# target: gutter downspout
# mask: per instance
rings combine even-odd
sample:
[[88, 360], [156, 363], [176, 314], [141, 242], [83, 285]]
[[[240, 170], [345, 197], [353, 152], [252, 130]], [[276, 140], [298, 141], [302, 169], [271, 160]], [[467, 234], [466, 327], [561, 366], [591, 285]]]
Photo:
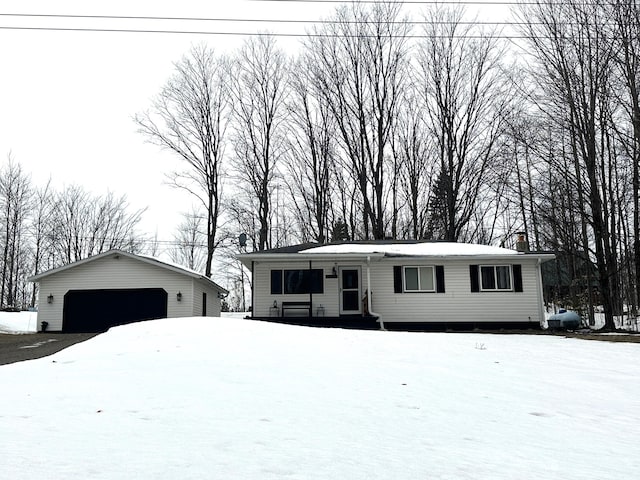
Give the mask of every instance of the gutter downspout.
[[370, 315], [377, 316], [380, 324], [380, 329], [384, 331], [385, 330], [384, 323], [380, 315], [372, 310], [372, 296], [370, 276], [370, 256], [367, 256], [367, 303], [368, 311]]
[[[255, 288], [253, 288], [253, 280], [255, 277], [255, 261], [251, 260], [251, 283], [252, 281], [251, 288], [251, 312], [249, 317], [252, 318], [256, 316], [255, 292]], [[244, 292], [244, 281], [242, 287]]]
[[308, 315], [309, 321], [311, 321], [313, 306], [313, 289], [311, 284], [312, 270], [312, 260], [309, 260], [309, 306]]
[[539, 304], [539, 322], [541, 327], [543, 327], [545, 320], [544, 298], [544, 294], [543, 290], [541, 269], [542, 259], [538, 257], [536, 268], [538, 279], [537, 283]]

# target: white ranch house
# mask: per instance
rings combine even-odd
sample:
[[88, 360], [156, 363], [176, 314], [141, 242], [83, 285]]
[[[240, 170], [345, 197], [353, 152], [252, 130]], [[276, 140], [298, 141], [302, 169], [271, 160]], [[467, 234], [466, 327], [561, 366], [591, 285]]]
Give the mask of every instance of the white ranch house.
[[240, 260], [251, 270], [253, 280], [252, 303], [252, 318], [315, 325], [394, 328], [403, 329], [539, 328], [544, 318], [541, 264], [554, 258], [554, 254], [519, 251], [483, 245], [442, 242], [398, 241], [384, 241], [319, 245], [307, 244], [239, 255]]
[[220, 298], [229, 292], [208, 278], [198, 273], [150, 257], [137, 255], [119, 250], [112, 250], [54, 269], [33, 276], [28, 280], [39, 284], [38, 311], [39, 330], [75, 332], [102, 331], [114, 326], [148, 319], [197, 316], [220, 316]]

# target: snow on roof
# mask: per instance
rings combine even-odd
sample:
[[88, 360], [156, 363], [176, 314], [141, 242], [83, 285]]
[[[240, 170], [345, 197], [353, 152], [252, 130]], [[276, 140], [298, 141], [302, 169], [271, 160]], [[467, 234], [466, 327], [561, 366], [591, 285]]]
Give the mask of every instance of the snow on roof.
[[321, 246], [300, 251], [299, 253], [310, 254], [383, 254], [387, 256], [469, 256], [482, 255], [486, 256], [505, 255], [517, 255], [521, 253], [514, 250], [498, 247], [485, 245], [448, 242], [421, 242], [417, 243], [390, 243], [382, 244], [360, 243], [351, 243], [327, 245]]

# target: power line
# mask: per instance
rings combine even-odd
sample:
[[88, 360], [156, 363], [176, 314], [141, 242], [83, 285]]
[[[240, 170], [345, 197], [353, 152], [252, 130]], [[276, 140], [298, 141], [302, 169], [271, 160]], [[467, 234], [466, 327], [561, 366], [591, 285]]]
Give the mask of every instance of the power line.
[[[356, 20], [327, 20], [289, 19], [275, 18], [271, 19], [263, 18], [219, 18], [197, 17], [177, 17], [110, 15], [88, 15], [66, 14], [39, 14], [17, 13], [0, 13], [0, 17], [35, 18], [78, 19], [117, 20], [169, 21], [190, 22], [250, 23], [301, 24], [337, 25], [346, 24], [359, 24], [364, 22]], [[512, 26], [535, 25], [541, 24], [544, 22], [500, 21], [448, 21], [426, 20], [419, 21], [411, 20], [384, 21], [385, 24], [413, 25], [449, 25], [453, 24], [462, 25], [497, 25]], [[36, 27], [23, 27], [27, 29]]]
[[[225, 36], [256, 36], [334, 38], [373, 38], [377, 35], [369, 35], [365, 33], [343, 34], [316, 32], [275, 32], [216, 30], [159, 29], [149, 28], [93, 27], [1, 25], [0, 30], [45, 31], [74, 32], [161, 34], [192, 35]], [[16, 13], [12, 14], [0, 13], [0, 17], [33, 18], [75, 19], [92, 20], [119, 20], [156, 21], [219, 22], [242, 23], [256, 23], [337, 25], [344, 24], [359, 24], [363, 22], [349, 20], [345, 21], [280, 19], [256, 19], [185, 17], [139, 16], [113, 15], [78, 15], [56, 14], [38, 14]], [[455, 23], [459, 25], [470, 26], [514, 26], [533, 25], [532, 23], [500, 21], [467, 21], [453, 22], [424, 20], [426, 21], [398, 21], [386, 22], [390, 24], [427, 25], [447, 25]], [[420, 39], [432, 38], [431, 35], [408, 34], [404, 37]], [[495, 38], [515, 39], [527, 37], [509, 35], [496, 35]], [[465, 38], [482, 38], [482, 36], [465, 35]]]
[[269, 19], [249, 18], [219, 18], [197, 17], [176, 17], [154, 16], [140, 16], [118, 15], [90, 15], [68, 14], [40, 14], [18, 13], [0, 13], [0, 17], [11, 17], [26, 18], [24, 17], [67, 19], [97, 19], [134, 20], [171, 21], [224, 22], [238, 22], [279, 23], [335, 23], [330, 21], [316, 20]]
[[[269, 19], [265, 18], [261, 19], [257, 18], [218, 18], [196, 17], [178, 17], [144, 16], [103, 15], [49, 14], [0, 13], [0, 17], [35, 18], [78, 19], [124, 20], [164, 21], [197, 22], [253, 23], [316, 24], [358, 24], [363, 22], [356, 20], [329, 20], [285, 19], [277, 18]], [[420, 21], [408, 20], [406, 21], [385, 21], [384, 24], [405, 24], [416, 25], [449, 24], [454, 23], [450, 21], [434, 21], [428, 20]], [[455, 24], [474, 25], [472, 24], [489, 25], [526, 24], [529, 22], [493, 21], [462, 21]]]
[[254, 32], [234, 32], [212, 31], [207, 31], [167, 30], [136, 29], [112, 28], [88, 28], [66, 27], [35, 27], [13, 26], [0, 26], [0, 30], [15, 30], [38, 31], [55, 31], [78, 32], [96, 32], [117, 33], [174, 34], [203, 35], [251, 36], [277, 36], [298, 37], [307, 36], [307, 33], [276, 33]]
[[[0, 25], [0, 30], [117, 33], [188, 35], [261, 37], [262, 36], [284, 37], [345, 38], [376, 38], [376, 34], [356, 33], [297, 32], [250, 31], [168, 28], [77, 27], [67, 26], [36, 26]], [[332, 20], [285, 19], [281, 18], [237, 18], [154, 16], [109, 15], [55, 14], [0, 13], [0, 18], [31, 18], [77, 20], [125, 20], [161, 22], [196, 22], [271, 24], [336, 25], [355, 25], [367, 22], [346, 19]], [[443, 25], [513, 27], [544, 25], [544, 22], [517, 21], [504, 20], [498, 21], [484, 21], [392, 20], [384, 23], [424, 26], [433, 25]], [[416, 1], [409, 0], [400, 3], [412, 4], [511, 5], [559, 5], [563, 2], [545, 2], [527, 1], [517, 2], [504, 0], [500, 1]], [[244, 0], [251, 2], [325, 3], [344, 4], [344, 0]], [[507, 34], [493, 34], [492, 38], [513, 40], [533, 38], [529, 35]], [[435, 38], [484, 38], [485, 35], [444, 35]], [[391, 0], [362, 0], [358, 3], [372, 4], [381, 3], [398, 3]], [[434, 38], [433, 35], [407, 34], [402, 37], [418, 39]], [[575, 24], [571, 22], [559, 22], [566, 26]]]
[[[350, 34], [338, 34], [303, 32], [305, 33], [268, 32], [211, 31], [179, 30], [126, 29], [122, 28], [96, 28], [66, 27], [36, 27], [14, 26], [0, 26], [0, 30], [45, 31], [76, 32], [109, 33], [159, 34], [197, 35], [218, 36], [253, 36], [257, 37], [320, 38], [379, 38], [379, 35], [358, 33]], [[392, 37], [414, 39], [452, 38], [483, 39], [488, 37], [496, 39], [519, 40], [537, 38], [554, 38], [543, 35], [512, 35], [488, 33], [484, 35], [480, 34], [442, 35], [419, 35], [415, 34], [397, 35], [388, 35]]]
[[[221, 36], [237, 36], [300, 37], [325, 38], [378, 38], [377, 35], [356, 34], [350, 35], [319, 34], [309, 33], [293, 33], [247, 32], [196, 31], [168, 30], [125, 29], [91, 28], [42, 27], [26, 27], [0, 26], [0, 30], [51, 31], [109, 33], [132, 33], [155, 34], [175, 34], [198, 35]], [[402, 38], [422, 39], [437, 38], [458, 38], [479, 39], [486, 38], [486, 35], [444, 35], [440, 36], [426, 35], [402, 35]], [[533, 37], [526, 35], [491, 35], [492, 38], [501, 39], [526, 39]]]

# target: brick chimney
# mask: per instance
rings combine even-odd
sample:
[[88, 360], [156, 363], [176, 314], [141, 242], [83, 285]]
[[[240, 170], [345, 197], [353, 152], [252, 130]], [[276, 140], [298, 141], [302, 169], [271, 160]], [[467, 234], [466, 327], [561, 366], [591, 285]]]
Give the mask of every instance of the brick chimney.
[[516, 251], [521, 252], [528, 252], [530, 251], [529, 247], [529, 243], [527, 239], [527, 235], [526, 232], [516, 232], [517, 237], [515, 247]]

